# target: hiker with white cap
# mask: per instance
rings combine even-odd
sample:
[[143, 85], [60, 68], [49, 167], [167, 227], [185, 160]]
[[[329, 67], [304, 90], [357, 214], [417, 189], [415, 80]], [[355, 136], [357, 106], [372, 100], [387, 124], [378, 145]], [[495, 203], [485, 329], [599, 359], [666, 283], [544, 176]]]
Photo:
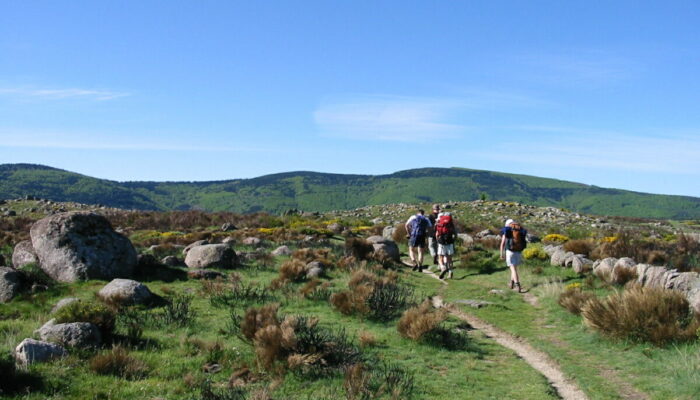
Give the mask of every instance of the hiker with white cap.
[[523, 292], [520, 282], [517, 267], [521, 263], [522, 257], [521, 252], [526, 248], [526, 239], [527, 231], [517, 222], [512, 219], [508, 219], [505, 226], [501, 231], [502, 236], [500, 246], [500, 251], [501, 259], [505, 259], [508, 266], [511, 272], [511, 277], [509, 285], [510, 289], [516, 289], [520, 292]]

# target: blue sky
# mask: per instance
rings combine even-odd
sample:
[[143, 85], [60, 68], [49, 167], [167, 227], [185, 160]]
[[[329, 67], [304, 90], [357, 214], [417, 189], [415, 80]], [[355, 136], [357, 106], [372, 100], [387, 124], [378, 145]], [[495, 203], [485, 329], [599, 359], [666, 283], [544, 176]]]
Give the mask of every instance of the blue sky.
[[253, 177], [271, 173], [301, 170], [342, 173], [383, 174], [416, 167], [462, 167], [533, 175], [646, 192], [700, 196], [700, 65], [700, 2], [657, 1], [371, 1], [67, 1], [5, 1], [0, 3], [0, 163], [38, 163], [111, 180], [201, 181]]

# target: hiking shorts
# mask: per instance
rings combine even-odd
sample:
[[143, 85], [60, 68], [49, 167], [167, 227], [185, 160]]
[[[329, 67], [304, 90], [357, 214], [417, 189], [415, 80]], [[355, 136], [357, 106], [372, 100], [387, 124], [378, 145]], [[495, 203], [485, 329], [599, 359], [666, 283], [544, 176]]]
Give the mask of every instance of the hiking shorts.
[[430, 252], [431, 256], [435, 256], [437, 255], [438, 245], [437, 240], [434, 238], [436, 237], [430, 236], [432, 237], [428, 237], [428, 245]]
[[515, 252], [508, 250], [506, 250], [506, 262], [509, 267], [514, 266], [521, 264], [522, 258], [522, 253], [520, 252]]
[[426, 243], [426, 235], [412, 235], [409, 240], [409, 247], [417, 247], [424, 248]]
[[438, 245], [437, 254], [441, 256], [446, 256], [453, 255], [455, 251], [454, 248], [454, 244], [439, 244], [438, 242]]

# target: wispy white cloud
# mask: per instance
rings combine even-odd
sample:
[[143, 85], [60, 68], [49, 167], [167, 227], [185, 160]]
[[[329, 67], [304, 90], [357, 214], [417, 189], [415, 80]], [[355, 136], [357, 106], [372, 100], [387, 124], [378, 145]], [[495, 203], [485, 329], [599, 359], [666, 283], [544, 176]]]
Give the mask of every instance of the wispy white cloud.
[[[554, 167], [569, 167], [646, 172], [654, 172], [687, 175], [699, 175], [700, 171], [700, 135], [685, 134], [681, 135], [635, 135], [624, 132], [551, 126], [524, 126], [508, 128], [512, 132], [523, 132], [518, 135], [519, 140], [507, 140], [502, 143], [503, 147], [512, 150], [506, 155], [502, 151], [484, 152], [479, 153], [480, 158], [495, 160], [514, 160], [527, 164], [547, 165]], [[528, 138], [527, 142], [521, 139]]]
[[442, 99], [388, 96], [361, 96], [320, 105], [313, 114], [314, 120], [322, 134], [362, 140], [372, 140], [406, 142], [422, 142], [438, 139], [456, 137], [467, 131], [469, 127], [450, 121], [453, 113], [465, 105], [452, 99]]
[[54, 100], [79, 99], [97, 101], [103, 101], [110, 100], [122, 97], [130, 96], [130, 93], [105, 90], [96, 90], [75, 88], [55, 89], [45, 89], [21, 87], [0, 88], [0, 95], [5, 96], [10, 96], [21, 99]]
[[639, 67], [630, 60], [609, 51], [578, 49], [580, 50], [556, 53], [532, 53], [518, 55], [514, 57], [515, 64], [521, 66], [521, 72], [525, 73], [538, 81], [562, 84], [593, 84], [608, 83], [630, 78], [638, 72]]

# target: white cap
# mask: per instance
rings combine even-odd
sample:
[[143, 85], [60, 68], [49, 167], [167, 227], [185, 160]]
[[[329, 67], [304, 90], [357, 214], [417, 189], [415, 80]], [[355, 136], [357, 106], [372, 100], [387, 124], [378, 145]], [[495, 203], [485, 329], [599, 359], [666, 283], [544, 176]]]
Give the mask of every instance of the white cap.
[[506, 228], [507, 227], [514, 222], [516, 222], [512, 219], [507, 219], [505, 223]]

